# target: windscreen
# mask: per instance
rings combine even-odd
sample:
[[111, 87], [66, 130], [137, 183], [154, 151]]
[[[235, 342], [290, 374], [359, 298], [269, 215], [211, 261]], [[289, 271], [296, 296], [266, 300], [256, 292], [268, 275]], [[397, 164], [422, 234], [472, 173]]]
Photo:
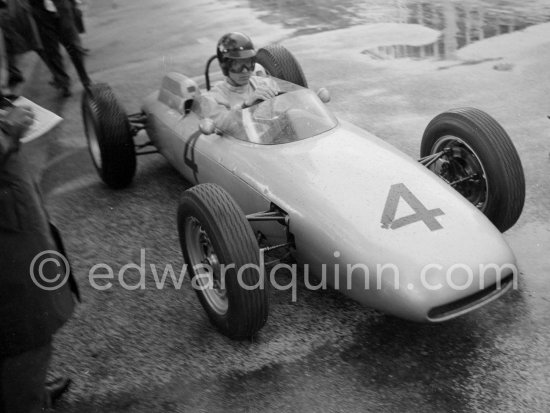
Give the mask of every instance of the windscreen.
[[235, 119], [230, 130], [222, 131], [238, 139], [260, 144], [269, 145], [289, 143], [315, 136], [330, 130], [338, 124], [335, 117], [313, 91], [293, 85], [287, 82], [276, 80], [280, 86], [281, 94], [271, 99], [264, 101], [245, 109], [240, 109], [234, 112]]

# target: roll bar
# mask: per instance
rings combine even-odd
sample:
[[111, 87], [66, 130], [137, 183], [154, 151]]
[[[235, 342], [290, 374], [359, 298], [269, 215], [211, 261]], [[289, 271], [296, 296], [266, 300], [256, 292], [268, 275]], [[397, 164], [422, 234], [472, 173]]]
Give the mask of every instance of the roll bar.
[[210, 65], [217, 57], [217, 55], [212, 55], [208, 60], [206, 64], [205, 73], [204, 72], [206, 85], [206, 90], [210, 90], [211, 86], [210, 87], [209, 70]]

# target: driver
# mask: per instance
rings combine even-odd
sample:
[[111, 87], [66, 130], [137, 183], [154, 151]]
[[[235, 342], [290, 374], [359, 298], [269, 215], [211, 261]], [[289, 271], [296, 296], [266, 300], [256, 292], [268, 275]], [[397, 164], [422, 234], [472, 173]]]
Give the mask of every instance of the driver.
[[252, 75], [256, 61], [256, 52], [249, 36], [239, 32], [231, 32], [222, 36], [217, 44], [217, 57], [225, 79], [213, 87], [211, 91], [201, 96], [201, 112], [214, 120], [216, 127], [223, 130], [230, 130], [233, 123], [237, 121], [235, 111], [249, 107], [259, 101], [267, 100], [276, 96], [279, 91], [276, 83], [271, 78]]

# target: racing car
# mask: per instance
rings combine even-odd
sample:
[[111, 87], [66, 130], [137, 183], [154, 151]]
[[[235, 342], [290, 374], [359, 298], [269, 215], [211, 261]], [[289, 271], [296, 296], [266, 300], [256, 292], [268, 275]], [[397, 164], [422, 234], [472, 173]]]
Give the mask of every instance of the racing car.
[[[91, 157], [101, 179], [111, 188], [128, 187], [135, 176], [137, 155], [160, 152], [193, 186], [183, 192], [177, 211], [178, 232], [183, 256], [193, 277], [195, 290], [211, 322], [224, 334], [237, 340], [253, 336], [266, 324], [269, 308], [269, 287], [263, 257], [266, 252], [290, 255], [302, 275], [310, 274], [362, 304], [408, 320], [435, 323], [455, 318], [491, 302], [514, 286], [518, 275], [516, 260], [502, 233], [514, 225], [520, 216], [525, 199], [525, 183], [521, 161], [509, 135], [493, 117], [475, 108], [452, 109], [435, 116], [425, 129], [420, 146], [420, 159], [413, 159], [369, 132], [336, 117], [327, 106], [330, 97], [326, 89], [309, 90], [302, 68], [291, 52], [279, 44], [258, 49], [256, 75], [271, 76], [281, 91], [276, 97], [235, 112], [231, 129], [222, 130], [200, 110], [200, 97], [210, 89], [209, 67], [215, 56], [207, 61], [203, 86], [192, 78], [175, 72], [164, 75], [159, 89], [145, 98], [139, 113], [127, 115], [108, 84], [94, 84], [82, 98], [84, 127]], [[144, 145], [134, 142], [142, 130], [148, 140]]]

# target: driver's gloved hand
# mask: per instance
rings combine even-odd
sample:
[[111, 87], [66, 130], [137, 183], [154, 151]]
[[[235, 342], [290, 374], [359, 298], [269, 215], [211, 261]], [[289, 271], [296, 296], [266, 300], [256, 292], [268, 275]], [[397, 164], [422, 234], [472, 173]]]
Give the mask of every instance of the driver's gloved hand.
[[272, 98], [277, 95], [277, 90], [267, 85], [258, 85], [253, 94], [246, 99], [243, 105], [245, 107], [251, 106], [257, 102], [267, 100]]

